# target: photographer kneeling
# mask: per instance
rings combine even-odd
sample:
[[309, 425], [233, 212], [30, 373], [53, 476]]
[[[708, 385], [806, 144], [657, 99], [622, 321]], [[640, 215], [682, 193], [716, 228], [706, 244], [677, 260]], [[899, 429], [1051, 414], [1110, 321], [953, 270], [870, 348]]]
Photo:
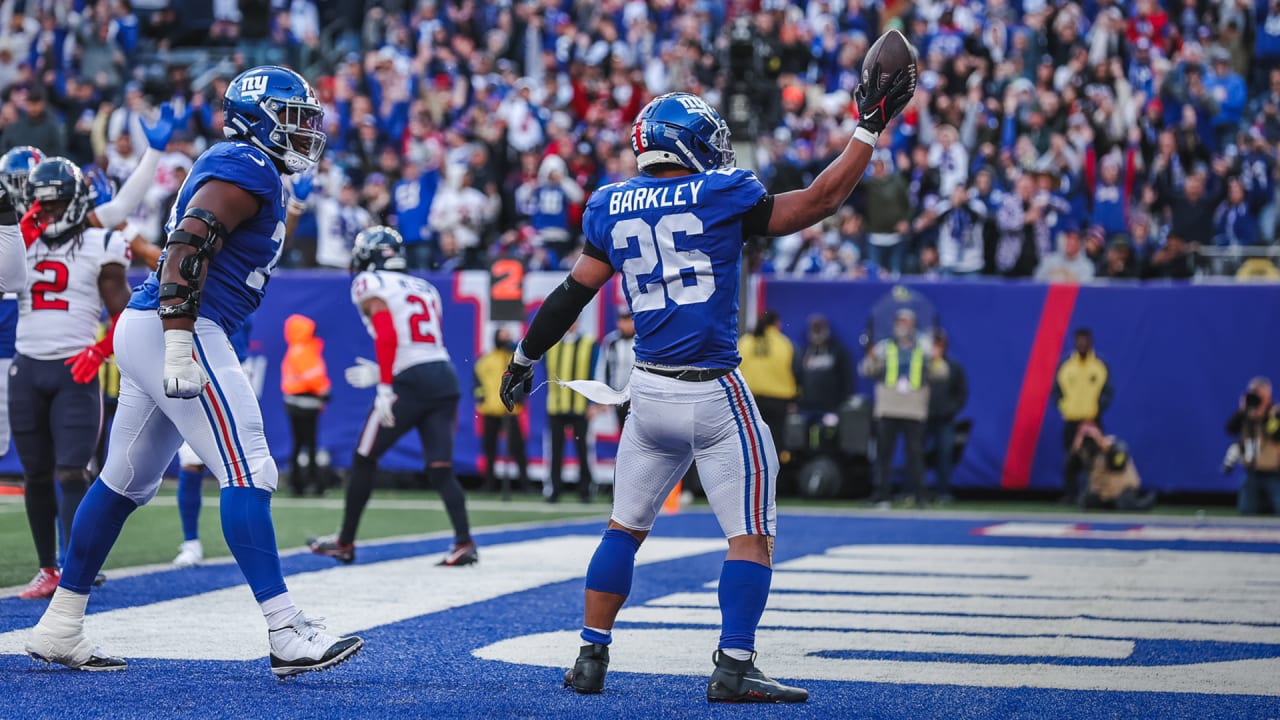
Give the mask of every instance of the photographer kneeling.
[[1104, 436], [1095, 423], [1082, 423], [1072, 450], [1088, 473], [1088, 483], [1086, 491], [1081, 497], [1081, 506], [1086, 509], [1112, 509], [1126, 511], [1143, 511], [1152, 509], [1155, 502], [1155, 492], [1140, 493], [1141, 481], [1126, 444], [1114, 436]]
[[1280, 513], [1280, 409], [1272, 403], [1272, 384], [1268, 379], [1259, 377], [1251, 380], [1238, 409], [1227, 422], [1226, 429], [1229, 434], [1240, 438], [1229, 451], [1225, 469], [1229, 470], [1238, 461], [1243, 461], [1246, 471], [1246, 478], [1238, 493], [1238, 510], [1243, 515]]

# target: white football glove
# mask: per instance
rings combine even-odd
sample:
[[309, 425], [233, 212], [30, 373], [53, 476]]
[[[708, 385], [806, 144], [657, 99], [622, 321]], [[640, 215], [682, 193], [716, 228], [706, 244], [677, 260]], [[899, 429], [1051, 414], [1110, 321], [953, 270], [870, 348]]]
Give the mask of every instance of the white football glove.
[[170, 397], [187, 399], [199, 396], [210, 380], [202, 367], [197, 363], [193, 355], [193, 332], [185, 330], [170, 329], [164, 332], [165, 354], [163, 381], [165, 394]]
[[391, 385], [379, 383], [377, 387], [373, 411], [374, 416], [381, 426], [389, 428], [394, 427], [395, 423], [393, 408], [397, 398]]
[[356, 357], [356, 364], [345, 369], [345, 380], [353, 387], [360, 389], [371, 387], [379, 383], [381, 375], [379, 365], [375, 362], [362, 357]]

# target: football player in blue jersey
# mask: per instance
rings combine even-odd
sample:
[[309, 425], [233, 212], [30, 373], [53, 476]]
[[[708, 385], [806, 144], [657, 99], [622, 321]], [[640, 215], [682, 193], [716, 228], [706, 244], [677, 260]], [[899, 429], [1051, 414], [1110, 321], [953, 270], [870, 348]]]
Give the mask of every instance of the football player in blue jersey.
[[120, 395], [105, 467], [86, 495], [73, 522], [71, 540], [59, 587], [25, 645], [32, 656], [82, 670], [122, 670], [126, 662], [99, 652], [83, 634], [83, 621], [91, 583], [132, 511], [155, 496], [164, 469], [184, 438], [219, 479], [222, 526], [226, 540], [267, 621], [271, 670], [278, 678], [327, 668], [347, 660], [364, 645], [360, 637], [332, 637], [293, 605], [284, 581], [269, 507], [278, 474], [266, 442], [261, 414], [251, 386], [227, 339], [258, 305], [283, 249], [285, 211], [281, 175], [306, 171], [321, 157], [326, 139], [321, 127], [323, 111], [307, 81], [290, 69], [266, 65], [248, 70], [233, 79], [224, 96], [225, 132], [230, 141], [212, 146], [197, 159], [180, 191], [167, 227], [167, 244], [160, 268], [138, 287], [115, 327], [115, 352], [121, 375]]
[[718, 585], [723, 627], [706, 696], [712, 702], [804, 702], [809, 693], [771, 680], [754, 666], [755, 632], [768, 598], [776, 517], [774, 498], [778, 463], [772, 439], [737, 368], [737, 316], [741, 251], [745, 236], [780, 236], [800, 231], [830, 216], [843, 204], [864, 173], [882, 130], [909, 103], [915, 88], [915, 67], [882, 74], [879, 64], [865, 72], [856, 96], [861, 118], [846, 149], [805, 189], [770, 196], [751, 171], [736, 169], [727, 125], [705, 101], [686, 92], [663, 95], [646, 104], [634, 124], [632, 142], [641, 175], [597, 190], [590, 197], [584, 215], [585, 250], [566, 280], [544, 300], [504, 377], [501, 394], [509, 408], [530, 390], [534, 362], [552, 346], [614, 272], [621, 272], [636, 328], [635, 365], [630, 387], [631, 411], [619, 443], [611, 521], [587, 569], [582, 649], [563, 682], [579, 693], [600, 693], [603, 688], [614, 621], [631, 588], [635, 554], [652, 527], [665, 497], [695, 459], [707, 497], [730, 544]]

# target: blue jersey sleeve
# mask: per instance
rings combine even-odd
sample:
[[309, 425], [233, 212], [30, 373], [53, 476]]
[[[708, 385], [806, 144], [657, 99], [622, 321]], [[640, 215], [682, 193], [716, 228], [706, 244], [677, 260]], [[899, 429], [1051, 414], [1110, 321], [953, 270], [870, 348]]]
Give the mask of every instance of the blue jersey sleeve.
[[744, 215], [758, 205], [768, 195], [766, 190], [753, 171], [737, 168], [707, 172], [708, 181], [718, 200], [724, 204], [726, 213], [737, 216]]
[[588, 197], [583, 216], [584, 254], [611, 264], [610, 257], [610, 249], [604, 226], [608, 219], [607, 212], [607, 204], [610, 191], [623, 183], [615, 183], [598, 188]]
[[257, 198], [264, 204], [278, 203], [282, 190], [280, 175], [271, 159], [259, 149], [245, 143], [227, 142], [215, 146], [201, 156], [192, 167], [191, 175], [197, 187], [211, 180], [220, 180], [233, 184]]

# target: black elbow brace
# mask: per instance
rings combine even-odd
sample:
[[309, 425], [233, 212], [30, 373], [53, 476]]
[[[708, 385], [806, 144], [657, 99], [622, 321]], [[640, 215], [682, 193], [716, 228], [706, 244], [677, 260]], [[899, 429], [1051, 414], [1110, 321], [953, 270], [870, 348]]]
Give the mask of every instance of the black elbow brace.
[[182, 258], [179, 264], [179, 276], [188, 284], [161, 283], [158, 298], [162, 302], [171, 299], [179, 299], [179, 303], [159, 306], [158, 313], [161, 318], [197, 318], [200, 301], [199, 281], [206, 261], [211, 258], [226, 235], [226, 230], [213, 214], [200, 208], [188, 208], [182, 219], [193, 218], [207, 225], [204, 237], [177, 228], [169, 234], [165, 247], [173, 245], [186, 245], [194, 248], [195, 252]]
[[589, 288], [570, 276], [547, 296], [534, 318], [521, 345], [523, 353], [532, 360], [540, 359], [568, 330], [578, 318], [584, 308], [596, 294], [597, 290]]

